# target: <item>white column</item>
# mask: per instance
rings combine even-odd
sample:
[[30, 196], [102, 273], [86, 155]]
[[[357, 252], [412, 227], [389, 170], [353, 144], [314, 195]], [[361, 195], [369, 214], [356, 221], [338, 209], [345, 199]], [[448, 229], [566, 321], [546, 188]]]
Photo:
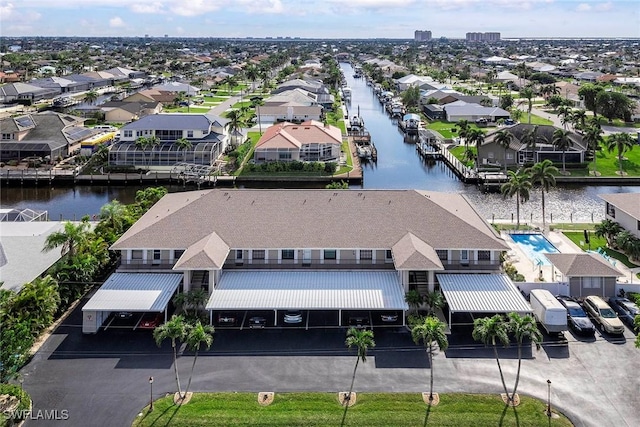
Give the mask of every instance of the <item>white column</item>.
[[183, 273], [183, 290], [185, 293], [190, 291], [191, 289], [191, 271], [186, 269]]

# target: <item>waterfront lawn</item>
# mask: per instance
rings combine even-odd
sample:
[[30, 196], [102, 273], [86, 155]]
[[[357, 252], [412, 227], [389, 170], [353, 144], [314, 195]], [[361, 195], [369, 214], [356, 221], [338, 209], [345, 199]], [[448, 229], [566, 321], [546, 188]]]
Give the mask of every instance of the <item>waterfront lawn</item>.
[[[155, 401], [153, 413], [144, 408], [133, 424], [134, 427], [156, 426], [284, 426], [316, 426], [339, 425], [344, 410], [337, 400], [337, 393], [275, 393], [273, 404], [263, 407], [257, 403], [257, 393], [195, 393], [190, 402], [183, 406], [173, 405], [173, 395]], [[440, 394], [440, 405], [429, 408], [427, 425], [449, 426], [472, 425], [477, 427], [502, 425], [537, 426], [546, 425], [548, 421], [543, 401], [520, 395], [521, 402], [517, 409], [506, 407], [498, 395]], [[419, 393], [362, 393], [357, 395], [357, 402], [347, 413], [345, 426], [415, 426], [424, 424], [427, 407]], [[553, 419], [553, 426], [572, 426], [570, 422], [564, 415]]]
[[[452, 154], [463, 164], [468, 167], [475, 167], [475, 162], [472, 160], [467, 160], [465, 157], [466, 146], [463, 144], [452, 148], [448, 150]], [[469, 148], [474, 154], [477, 158], [477, 148], [474, 146], [470, 146]]]
[[[609, 177], [620, 177], [619, 173], [619, 163], [616, 150], [609, 152], [604, 148], [596, 152], [596, 162], [591, 161], [587, 168], [569, 170], [572, 176], [589, 176], [590, 172], [597, 168], [600, 176]], [[640, 147], [634, 146], [633, 150], [625, 152], [622, 165], [627, 177], [635, 177], [640, 176]], [[562, 170], [562, 165], [560, 161], [555, 165]]]
[[[433, 121], [428, 124], [425, 128], [436, 131], [441, 134], [444, 138], [449, 139], [458, 136], [458, 128], [456, 127], [456, 123], [450, 122], [437, 121]], [[469, 128], [477, 128], [481, 130], [486, 133], [489, 130], [486, 128], [478, 128], [475, 124], [471, 123]]]
[[235, 150], [239, 155], [241, 159], [240, 167], [232, 174], [237, 176], [241, 174], [244, 166], [247, 162], [253, 158], [253, 154], [258, 141], [260, 138], [260, 132], [247, 132], [248, 140], [243, 143]]
[[598, 237], [592, 232], [589, 233], [590, 244], [588, 246], [584, 241], [584, 232], [568, 232], [562, 232], [566, 236], [574, 243], [585, 251], [591, 248], [591, 250], [595, 250], [599, 247], [605, 250], [608, 256], [621, 262], [630, 268], [635, 268], [640, 266], [631, 262], [626, 255], [622, 253], [607, 247], [606, 244], [606, 240], [602, 237]]

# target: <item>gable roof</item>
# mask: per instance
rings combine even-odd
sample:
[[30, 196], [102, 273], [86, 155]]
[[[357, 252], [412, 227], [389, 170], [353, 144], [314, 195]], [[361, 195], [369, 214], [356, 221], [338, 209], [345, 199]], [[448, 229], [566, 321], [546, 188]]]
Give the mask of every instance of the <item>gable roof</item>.
[[[165, 130], [188, 129], [192, 129], [209, 130], [214, 121], [217, 116], [202, 114], [195, 114], [176, 113], [172, 114], [154, 114], [143, 117], [138, 120], [123, 126], [122, 130]], [[219, 119], [221, 123], [225, 119]]]
[[423, 241], [418, 238], [413, 234], [409, 232], [402, 237], [392, 248], [395, 267], [399, 270], [404, 270], [421, 269], [425, 270], [432, 269], [442, 270], [444, 268], [435, 250]]
[[198, 269], [206, 266], [208, 268], [221, 269], [225, 261], [230, 250], [229, 246], [217, 235], [214, 231], [211, 235], [203, 237], [201, 240], [190, 246], [175, 264], [174, 269], [183, 270], [193, 268]]
[[440, 193], [414, 190], [235, 190], [214, 189], [167, 194], [111, 246], [115, 250], [149, 248], [160, 249], [200, 247], [214, 233], [230, 248], [372, 248], [391, 248], [408, 233], [416, 236], [406, 243], [426, 259], [435, 262], [432, 252], [418, 240], [435, 249], [448, 249], [509, 250], [508, 246], [485, 220], [481, 218], [466, 198], [459, 194]]
[[600, 255], [592, 253], [551, 253], [544, 256], [563, 274], [569, 277], [619, 277], [624, 275], [615, 268]]
[[306, 144], [317, 143], [332, 143], [342, 145], [342, 135], [340, 129], [334, 126], [326, 125], [317, 121], [312, 120], [297, 124], [283, 122], [268, 128], [260, 139], [256, 145], [256, 149], [273, 148], [284, 148], [295, 147], [299, 148]]

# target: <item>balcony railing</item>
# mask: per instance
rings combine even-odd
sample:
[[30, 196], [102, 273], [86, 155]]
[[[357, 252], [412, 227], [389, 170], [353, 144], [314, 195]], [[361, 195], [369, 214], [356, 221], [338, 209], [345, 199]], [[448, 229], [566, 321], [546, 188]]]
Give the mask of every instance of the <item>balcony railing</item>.
[[148, 259], [145, 263], [143, 260], [121, 260], [120, 266], [118, 268], [121, 270], [171, 270], [175, 264], [175, 262], [168, 262], [168, 260], [162, 260], [159, 262], [154, 262]]
[[259, 270], [282, 269], [298, 269], [302, 270], [309, 269], [313, 270], [317, 269], [322, 270], [343, 270], [347, 269], [362, 270], [392, 270], [395, 268], [393, 263], [388, 263], [380, 262], [375, 264], [370, 261], [362, 261], [358, 264], [352, 261], [337, 264], [333, 261], [329, 262], [321, 263], [317, 260], [306, 261], [298, 260], [296, 264], [291, 260], [282, 260], [280, 264], [275, 260], [271, 260], [267, 263], [264, 263], [264, 260], [255, 260], [251, 263], [246, 262], [231, 261], [225, 262], [223, 269], [254, 269]]

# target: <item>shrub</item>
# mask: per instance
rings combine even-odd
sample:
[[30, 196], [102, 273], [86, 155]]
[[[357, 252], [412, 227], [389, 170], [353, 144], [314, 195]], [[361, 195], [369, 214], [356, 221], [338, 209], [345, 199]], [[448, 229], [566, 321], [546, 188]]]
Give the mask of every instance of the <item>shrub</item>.
[[14, 413], [20, 417], [14, 418], [9, 416], [14, 414], [4, 414], [6, 419], [4, 425], [17, 425], [19, 421], [24, 420], [28, 413], [27, 410], [29, 410], [31, 406], [31, 399], [28, 393], [18, 386], [11, 384], [0, 384], [0, 395], [4, 395], [15, 396], [21, 401], [16, 408]]

